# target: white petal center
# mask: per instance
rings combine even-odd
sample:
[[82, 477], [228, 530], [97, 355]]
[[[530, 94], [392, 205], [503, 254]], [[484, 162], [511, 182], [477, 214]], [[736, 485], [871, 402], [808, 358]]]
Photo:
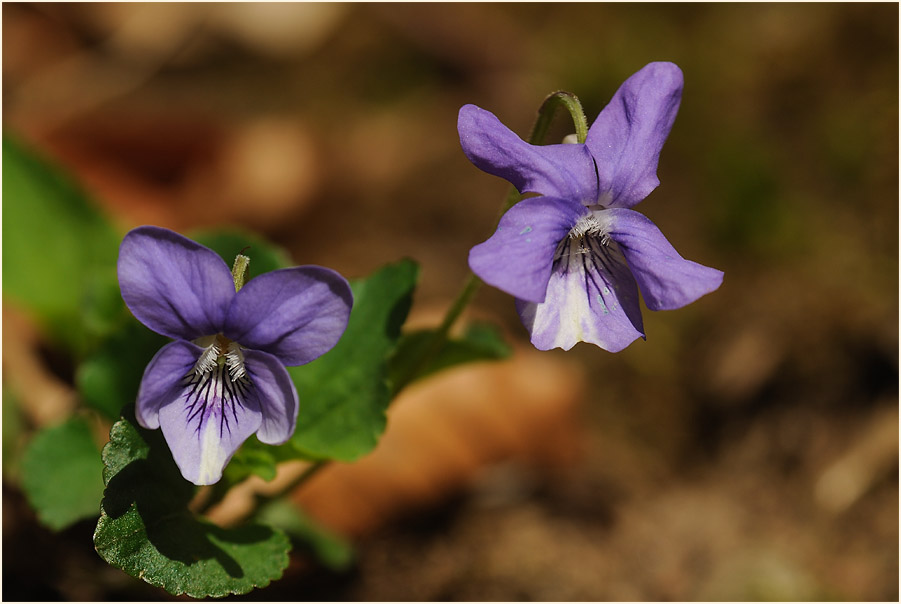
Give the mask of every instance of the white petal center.
[[211, 372], [218, 367], [225, 367], [232, 382], [245, 378], [246, 372], [243, 353], [239, 344], [230, 340], [221, 334], [206, 336], [196, 339], [193, 343], [205, 349], [194, 366], [193, 373], [198, 376], [202, 376]]

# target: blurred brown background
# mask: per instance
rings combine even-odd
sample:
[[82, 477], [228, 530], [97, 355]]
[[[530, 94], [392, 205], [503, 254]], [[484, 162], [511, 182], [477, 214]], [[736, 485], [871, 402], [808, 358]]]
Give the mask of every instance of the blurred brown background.
[[[356, 539], [359, 557], [351, 570], [330, 572], [297, 555], [283, 580], [249, 598], [372, 600], [758, 600], [898, 600], [898, 6], [894, 4], [3, 4], [3, 111], [4, 125], [70, 169], [124, 230], [148, 222], [178, 229], [235, 223], [261, 232], [287, 248], [298, 263], [326, 264], [353, 279], [406, 255], [423, 265], [413, 318], [424, 321], [442, 311], [466, 276], [467, 250], [489, 234], [507, 185], [469, 165], [458, 145], [455, 117], [461, 104], [476, 103], [525, 136], [545, 95], [561, 88], [579, 95], [591, 121], [626, 77], [652, 60], [670, 60], [681, 66], [686, 82], [680, 114], [660, 159], [660, 187], [640, 206], [685, 257], [726, 271], [723, 288], [683, 310], [644, 314], [648, 339], [615, 356], [588, 345], [542, 354], [531, 350], [508, 296], [484, 287], [471, 313], [501, 322], [518, 350], [512, 361], [454, 371], [412, 390], [391, 415], [390, 441], [360, 466], [337, 468], [298, 499], [338, 512], [323, 520]], [[90, 548], [92, 521], [55, 535], [39, 527], [16, 489], [4, 484], [4, 598], [9, 599], [157, 599], [166, 595], [107, 567]]]

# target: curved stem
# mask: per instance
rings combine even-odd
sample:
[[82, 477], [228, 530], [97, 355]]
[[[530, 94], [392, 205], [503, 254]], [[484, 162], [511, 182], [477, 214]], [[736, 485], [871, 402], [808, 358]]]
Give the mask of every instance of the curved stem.
[[276, 493], [271, 495], [256, 494], [256, 509], [259, 509], [263, 503], [280, 498], [288, 494], [304, 484], [316, 474], [333, 461], [331, 460], [321, 460], [314, 462], [292, 481], [286, 485]]
[[558, 91], [548, 95], [539, 110], [537, 119], [529, 139], [530, 144], [542, 144], [553, 118], [556, 109], [561, 106], [567, 110], [572, 118], [574, 123], [578, 143], [584, 143], [587, 137], [588, 127], [586, 118], [581, 103], [576, 95], [563, 91]]
[[402, 389], [419, 377], [441, 351], [447, 341], [448, 334], [456, 321], [476, 293], [482, 282], [476, 275], [470, 272], [460, 292], [446, 313], [441, 323], [433, 333], [417, 363], [410, 370], [395, 381], [392, 390], [392, 397], [396, 397]]
[[[538, 114], [528, 140], [529, 144], [538, 145], [543, 144], [557, 109], [561, 107], [568, 111], [574, 123], [578, 143], [584, 143], [587, 137], [588, 127], [586, 117], [580, 101], [576, 95], [563, 91], [557, 91], [547, 96], [538, 110]], [[515, 187], [511, 186], [495, 222], [496, 226], [504, 213], [520, 200], [521, 196]]]
[[[441, 351], [453, 326], [480, 287], [483, 282], [471, 271], [459, 293], [448, 309], [442, 321], [433, 333], [418, 362], [408, 372], [397, 379], [392, 388], [392, 401], [408, 385], [417, 379]], [[562, 91], [557, 91], [546, 97], [538, 111], [538, 116], [528, 140], [529, 144], [542, 144], [552, 122], [556, 109], [563, 107], [569, 112], [574, 122], [578, 143], [584, 143], [587, 136], [588, 126], [580, 101], [575, 95]], [[302, 485], [329, 464], [332, 460], [321, 460], [311, 464], [306, 470], [275, 494], [271, 495], [258, 495], [256, 510], [263, 503], [286, 495]], [[515, 187], [510, 187], [495, 223], [495, 228], [501, 217], [507, 210], [520, 200], [521, 196]]]

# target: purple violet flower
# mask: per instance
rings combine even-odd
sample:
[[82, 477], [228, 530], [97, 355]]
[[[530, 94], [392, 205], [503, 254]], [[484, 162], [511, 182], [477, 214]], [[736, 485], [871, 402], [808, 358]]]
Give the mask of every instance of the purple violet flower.
[[282, 444], [294, 433], [298, 410], [298, 395], [285, 366], [304, 365], [334, 347], [346, 329], [353, 298], [347, 281], [334, 271], [313, 265], [283, 269], [259, 275], [236, 290], [236, 282], [228, 266], [215, 252], [168, 229], [144, 225], [126, 233], [119, 250], [118, 277], [123, 300], [137, 319], [150, 329], [175, 340], [158, 351], [145, 370], [136, 400], [136, 419], [146, 429], [161, 428], [182, 475], [197, 486], [216, 483], [233, 453], [254, 432], [263, 444]]
[[720, 287], [723, 272], [683, 259], [649, 219], [631, 209], [659, 185], [656, 173], [660, 151], [674, 121], [680, 102], [683, 82], [681, 70], [675, 64], [658, 62], [645, 66], [622, 85], [588, 131], [585, 143], [538, 146], [526, 143], [489, 112], [469, 104], [459, 111], [458, 129], [464, 153], [479, 169], [510, 181], [522, 193], [541, 194], [519, 202], [504, 214], [494, 235], [470, 250], [469, 266], [483, 281], [514, 296], [519, 314], [536, 349], [547, 350], [557, 347], [568, 350], [581, 340], [615, 353], [645, 334], [639, 303], [639, 288], [649, 310], [677, 309]]

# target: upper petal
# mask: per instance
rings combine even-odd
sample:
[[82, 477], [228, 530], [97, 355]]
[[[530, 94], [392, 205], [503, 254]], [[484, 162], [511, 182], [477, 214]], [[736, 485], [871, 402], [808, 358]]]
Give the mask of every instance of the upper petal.
[[220, 331], [228, 306], [235, 294], [234, 282], [229, 269], [223, 260], [213, 251], [168, 229], [152, 226], [141, 226], [127, 233], [120, 246], [117, 270], [121, 293], [126, 305], [136, 318], [153, 331], [172, 338], [190, 340]]
[[723, 281], [723, 272], [682, 258], [656, 226], [645, 216], [632, 210], [612, 208], [598, 214], [602, 217], [609, 236], [619, 244], [636, 279], [647, 306], [652, 310], [663, 310], [679, 308], [718, 288]]
[[347, 281], [335, 271], [317, 266], [303, 266], [273, 271], [260, 275], [248, 281], [235, 297], [227, 313], [225, 335], [247, 348], [261, 350], [277, 356], [283, 364], [291, 366], [308, 363], [334, 347], [346, 328], [353, 300], [352, 293]]
[[582, 215], [588, 213], [587, 208], [581, 204], [551, 197], [534, 197], [519, 202], [504, 214], [495, 233], [486, 241], [472, 248], [469, 255], [469, 264], [473, 272], [485, 282], [518, 298], [534, 302], [543, 302], [552, 269], [556, 248]]
[[581, 341], [591, 343], [611, 352], [619, 352], [639, 337], [644, 337], [636, 284], [621, 254], [612, 246], [604, 246], [596, 240], [588, 240], [588, 249], [580, 250], [567, 248], [554, 267], [547, 289], [547, 296], [544, 302], [538, 304], [521, 300], [516, 301], [517, 309], [524, 324], [531, 334], [531, 343], [540, 350], [559, 348], [568, 350]]
[[294, 384], [284, 366], [278, 358], [260, 351], [248, 349], [244, 351], [246, 367], [253, 384], [253, 392], [257, 399], [262, 415], [262, 422], [257, 434], [258, 439], [265, 444], [280, 444], [288, 440], [295, 430], [298, 412], [298, 396]]
[[194, 365], [202, 352], [201, 348], [191, 343], [179, 340], [170, 343], [161, 348], [146, 367], [139, 388], [136, 403], [136, 418], [141, 426], [148, 429], [155, 429], [159, 427], [159, 408], [173, 399], [175, 391], [180, 390], [182, 381]]
[[656, 173], [660, 152], [675, 119], [681, 99], [683, 80], [682, 71], [674, 63], [656, 62], [647, 65], [624, 82], [611, 101], [602, 111], [589, 130], [586, 143], [596, 161], [599, 184], [600, 202], [604, 206], [631, 207], [644, 199], [659, 183]]
[[594, 164], [591, 155], [585, 145], [575, 144], [560, 144], [540, 146], [527, 143], [500, 122], [493, 114], [474, 105], [465, 105], [460, 110], [458, 118], [458, 130], [463, 151], [469, 160], [481, 170], [508, 180], [522, 193], [529, 192], [567, 199], [578, 202], [594, 203], [597, 198], [597, 181]]

